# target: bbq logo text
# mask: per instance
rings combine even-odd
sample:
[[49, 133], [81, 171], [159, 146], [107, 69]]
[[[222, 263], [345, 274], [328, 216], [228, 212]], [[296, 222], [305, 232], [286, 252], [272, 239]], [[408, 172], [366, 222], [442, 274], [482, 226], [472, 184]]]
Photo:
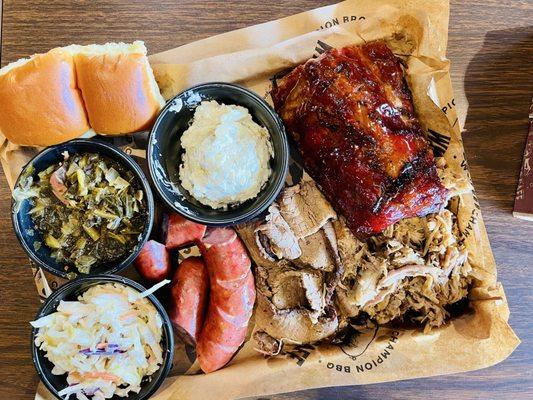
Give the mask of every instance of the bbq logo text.
[[350, 15], [346, 15], [344, 16], [331, 18], [331, 19], [323, 23], [317, 30], [321, 30], [331, 28], [331, 27], [350, 22], [355, 21], [365, 20], [366, 18], [364, 16]]
[[[378, 355], [373, 357], [370, 359], [357, 360], [357, 357], [350, 357], [351, 360], [358, 361], [358, 364], [340, 364], [329, 362], [326, 365], [327, 368], [342, 373], [363, 373], [379, 367], [382, 364], [391, 356], [399, 339], [400, 331], [391, 331], [386, 346], [380, 351]], [[358, 357], [365, 353], [361, 352]]]

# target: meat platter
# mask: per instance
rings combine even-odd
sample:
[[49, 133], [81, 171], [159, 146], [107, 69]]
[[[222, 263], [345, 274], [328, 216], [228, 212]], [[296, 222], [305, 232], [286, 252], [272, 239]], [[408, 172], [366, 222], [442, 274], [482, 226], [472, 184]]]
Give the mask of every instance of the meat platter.
[[[329, 349], [338, 347], [355, 362], [359, 356], [348, 349], [371, 332], [391, 332], [391, 342], [404, 330], [430, 338], [473, 312], [470, 300], [476, 286], [476, 256], [469, 247], [460, 203], [474, 194], [468, 176], [452, 167], [429, 135], [407, 71], [410, 67], [394, 41], [377, 39], [358, 44], [324, 45], [319, 53], [272, 75], [267, 93], [224, 82], [210, 82], [189, 86], [171, 97], [158, 64], [152, 73], [143, 44], [116, 44], [63, 47], [6, 68], [0, 75], [0, 97], [14, 92], [2, 75], [39, 77], [68, 70], [43, 67], [55, 62], [72, 65], [80, 98], [65, 106], [68, 116], [57, 137], [22, 135], [0, 111], [0, 128], [9, 141], [20, 146], [49, 146], [26, 165], [14, 186], [14, 226], [20, 241], [37, 267], [36, 276], [47, 300], [33, 323], [34, 360], [45, 385], [57, 398], [150, 397], [168, 376], [214, 376], [253, 359], [263, 358], [268, 364], [297, 357], [299, 367], [312, 349], [319, 349], [319, 364]], [[124, 89], [135, 86], [145, 99], [125, 96], [136, 118], [110, 119], [113, 90], [123, 84], [117, 75], [79, 73], [86, 65], [107, 67], [118, 53], [117, 69], [127, 59], [134, 67], [123, 67]], [[77, 332], [66, 348], [55, 340], [68, 330]], [[113, 321], [106, 330], [99, 329], [95, 305], [101, 321]], [[76, 102], [82, 102], [74, 121], [69, 113]], [[113, 309], [105, 296], [121, 297]], [[90, 139], [76, 139], [88, 127]], [[109, 97], [98, 91], [112, 84]], [[42, 79], [43, 85], [67, 80]], [[77, 291], [57, 297], [69, 287]], [[34, 126], [26, 119], [28, 133]], [[131, 85], [140, 75], [142, 82]]]

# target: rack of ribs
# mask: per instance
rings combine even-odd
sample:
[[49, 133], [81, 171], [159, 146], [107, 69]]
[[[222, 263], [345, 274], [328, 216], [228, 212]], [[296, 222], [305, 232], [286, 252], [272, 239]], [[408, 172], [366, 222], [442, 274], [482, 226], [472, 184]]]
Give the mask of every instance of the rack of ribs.
[[275, 107], [301, 154], [304, 168], [317, 183], [336, 211], [344, 216], [353, 233], [361, 237], [378, 234], [388, 226], [404, 218], [419, 216], [438, 211], [445, 205], [448, 193], [439, 180], [432, 152], [415, 115], [411, 94], [405, 80], [401, 62], [383, 42], [373, 42], [360, 46], [352, 46], [329, 50], [319, 57], [297, 67], [275, 83], [271, 93]]

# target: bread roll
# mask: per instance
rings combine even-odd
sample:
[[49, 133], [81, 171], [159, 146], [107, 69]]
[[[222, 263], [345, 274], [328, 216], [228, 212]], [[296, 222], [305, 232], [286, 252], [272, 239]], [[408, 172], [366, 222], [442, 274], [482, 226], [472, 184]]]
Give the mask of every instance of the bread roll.
[[11, 142], [22, 145], [41, 146], [47, 146], [63, 142], [78, 137], [87, 131], [89, 127], [84, 108], [81, 95], [76, 84], [76, 77], [72, 55], [67, 51], [60, 49], [55, 49], [45, 54], [36, 55], [29, 59], [23, 59], [8, 65], [0, 70], [0, 130]]
[[116, 43], [83, 46], [75, 45], [54, 49], [47, 53], [14, 62], [0, 70], [0, 131], [13, 143], [30, 146], [47, 146], [67, 141], [80, 136], [87, 132], [111, 135], [127, 134], [150, 128], [158, 113], [165, 103], [161, 95], [146, 56], [146, 49], [143, 42], [137, 41], [132, 44]]
[[82, 94], [91, 127], [97, 133], [109, 135], [118, 135], [148, 129], [153, 123], [158, 113], [165, 103], [159, 91], [146, 56], [146, 48], [142, 42], [137, 41], [132, 44], [112, 43], [100, 46], [95, 45], [85, 46], [73, 46], [78, 84]]

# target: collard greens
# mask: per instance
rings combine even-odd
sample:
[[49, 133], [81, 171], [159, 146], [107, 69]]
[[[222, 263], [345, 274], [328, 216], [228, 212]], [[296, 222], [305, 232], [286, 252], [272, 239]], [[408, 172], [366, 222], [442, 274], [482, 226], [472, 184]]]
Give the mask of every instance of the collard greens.
[[38, 179], [35, 183], [30, 175], [22, 180], [18, 186], [12, 194], [17, 202], [29, 198], [33, 206], [29, 212], [38, 230], [43, 236], [44, 244], [50, 248], [54, 258], [61, 262], [65, 262], [66, 268], [73, 265], [82, 273], [88, 273], [93, 265], [114, 261], [129, 253], [137, 243], [143, 230], [146, 218], [146, 204], [143, 192], [136, 181], [134, 174], [117, 163], [97, 154], [77, 154], [70, 156], [66, 154], [63, 163], [53, 165], [38, 174]]

